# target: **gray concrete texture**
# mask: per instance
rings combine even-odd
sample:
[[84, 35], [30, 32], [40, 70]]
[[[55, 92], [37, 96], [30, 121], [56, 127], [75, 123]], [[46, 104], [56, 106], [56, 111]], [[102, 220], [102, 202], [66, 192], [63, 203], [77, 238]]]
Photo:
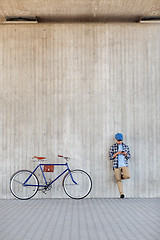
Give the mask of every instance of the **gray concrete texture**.
[[[93, 180], [93, 190], [89, 196], [93, 198], [98, 197], [115, 197], [119, 196], [111, 163], [108, 156], [110, 145], [114, 143], [114, 134], [121, 131], [124, 135], [124, 142], [129, 145], [131, 152], [130, 167], [131, 179], [123, 182], [127, 197], [160, 197], [160, 114], [159, 104], [160, 100], [160, 24], [154, 24], [43, 24], [33, 25], [16, 25], [0, 26], [0, 147], [0, 198], [11, 198], [9, 187], [10, 176], [19, 169], [33, 169], [35, 164], [30, 161], [34, 155], [47, 157], [48, 162], [55, 163], [62, 162], [57, 157], [58, 153], [71, 158], [70, 165], [71, 169], [81, 168], [88, 172]], [[37, 195], [38, 197], [57, 198], [66, 198], [59, 181], [47, 195]], [[55, 174], [62, 169], [56, 169]]]
[[90, 240], [119, 240], [123, 239], [130, 240], [160, 240], [160, 199], [87, 199], [76, 201], [78, 200], [64, 199], [50, 199], [32, 200], [34, 199], [26, 201], [16, 200], [0, 200], [0, 240], [43, 240], [41, 239], [50, 240], [83, 240], [81, 239]]
[[79, 0], [73, 1], [75, 0], [63, 0], [59, 1], [53, 0], [40, 0], [36, 1], [30, 0], [25, 1], [13, 0], [12, 1], [8, 0], [0, 0], [1, 7], [0, 16], [0, 23], [4, 21], [6, 16], [37, 16], [40, 22], [44, 22], [61, 21], [61, 22], [78, 21], [82, 22], [91, 21], [95, 22], [100, 21], [113, 22], [117, 21], [128, 22], [137, 22], [140, 18], [140, 16], [160, 16], [160, 10], [159, 6], [160, 4], [159, 0], [106, 0], [84, 0], [86, 1]]

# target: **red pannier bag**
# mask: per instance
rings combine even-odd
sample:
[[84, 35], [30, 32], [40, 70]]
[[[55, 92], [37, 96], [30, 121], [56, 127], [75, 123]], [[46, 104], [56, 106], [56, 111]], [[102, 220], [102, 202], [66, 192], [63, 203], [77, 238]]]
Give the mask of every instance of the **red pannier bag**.
[[44, 172], [54, 172], [54, 165], [44, 165]]

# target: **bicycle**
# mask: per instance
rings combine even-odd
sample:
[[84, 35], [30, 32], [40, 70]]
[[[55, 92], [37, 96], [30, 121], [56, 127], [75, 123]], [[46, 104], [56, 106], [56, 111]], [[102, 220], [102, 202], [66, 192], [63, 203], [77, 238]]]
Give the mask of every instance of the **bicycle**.
[[[38, 191], [42, 191], [45, 193], [49, 190], [51, 189], [51, 185], [56, 181], [64, 174], [66, 174], [65, 175], [62, 181], [62, 186], [64, 190], [64, 191], [70, 198], [75, 199], [82, 199], [86, 197], [91, 191], [92, 187], [92, 180], [88, 173], [87, 173], [83, 170], [78, 169], [72, 170], [71, 171], [67, 162], [70, 158], [59, 155], [57, 156], [66, 160], [66, 163], [54, 164], [45, 164], [40, 163], [40, 161], [44, 161], [47, 159], [44, 157], [39, 157], [35, 156], [31, 159], [34, 161], [38, 161], [38, 165], [36, 167], [33, 171], [27, 170], [20, 170], [16, 172], [11, 176], [10, 181], [10, 190], [13, 195], [17, 198], [23, 200], [27, 200], [33, 197]], [[54, 179], [48, 182], [47, 181], [44, 172], [54, 172], [54, 166], [64, 166], [67, 168], [62, 172]], [[40, 168], [43, 178], [43, 184], [39, 184], [39, 182], [38, 178], [35, 174], [35, 173], [38, 168]]]

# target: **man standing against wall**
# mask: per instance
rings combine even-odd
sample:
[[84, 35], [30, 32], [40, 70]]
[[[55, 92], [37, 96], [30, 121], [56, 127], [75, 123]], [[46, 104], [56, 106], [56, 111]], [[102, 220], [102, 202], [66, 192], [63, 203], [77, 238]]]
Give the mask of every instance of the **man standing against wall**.
[[130, 151], [128, 146], [123, 143], [123, 136], [121, 133], [117, 133], [115, 136], [116, 143], [110, 147], [109, 157], [111, 161], [112, 159], [113, 161], [113, 170], [114, 170], [120, 195], [120, 198], [124, 198], [123, 186], [121, 180], [122, 179], [129, 179], [130, 177], [130, 175], [128, 165], [128, 160], [130, 157]]

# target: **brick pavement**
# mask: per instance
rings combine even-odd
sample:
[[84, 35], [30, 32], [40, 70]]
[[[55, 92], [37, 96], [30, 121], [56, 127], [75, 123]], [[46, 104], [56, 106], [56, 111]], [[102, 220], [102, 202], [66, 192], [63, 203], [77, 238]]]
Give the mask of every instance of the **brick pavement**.
[[104, 240], [124, 239], [128, 240], [132, 239], [145, 240], [160, 240], [160, 199], [88, 199], [90, 198], [82, 200], [62, 199], [33, 199], [25, 201], [17, 200], [0, 200], [0, 240], [61, 240]]

